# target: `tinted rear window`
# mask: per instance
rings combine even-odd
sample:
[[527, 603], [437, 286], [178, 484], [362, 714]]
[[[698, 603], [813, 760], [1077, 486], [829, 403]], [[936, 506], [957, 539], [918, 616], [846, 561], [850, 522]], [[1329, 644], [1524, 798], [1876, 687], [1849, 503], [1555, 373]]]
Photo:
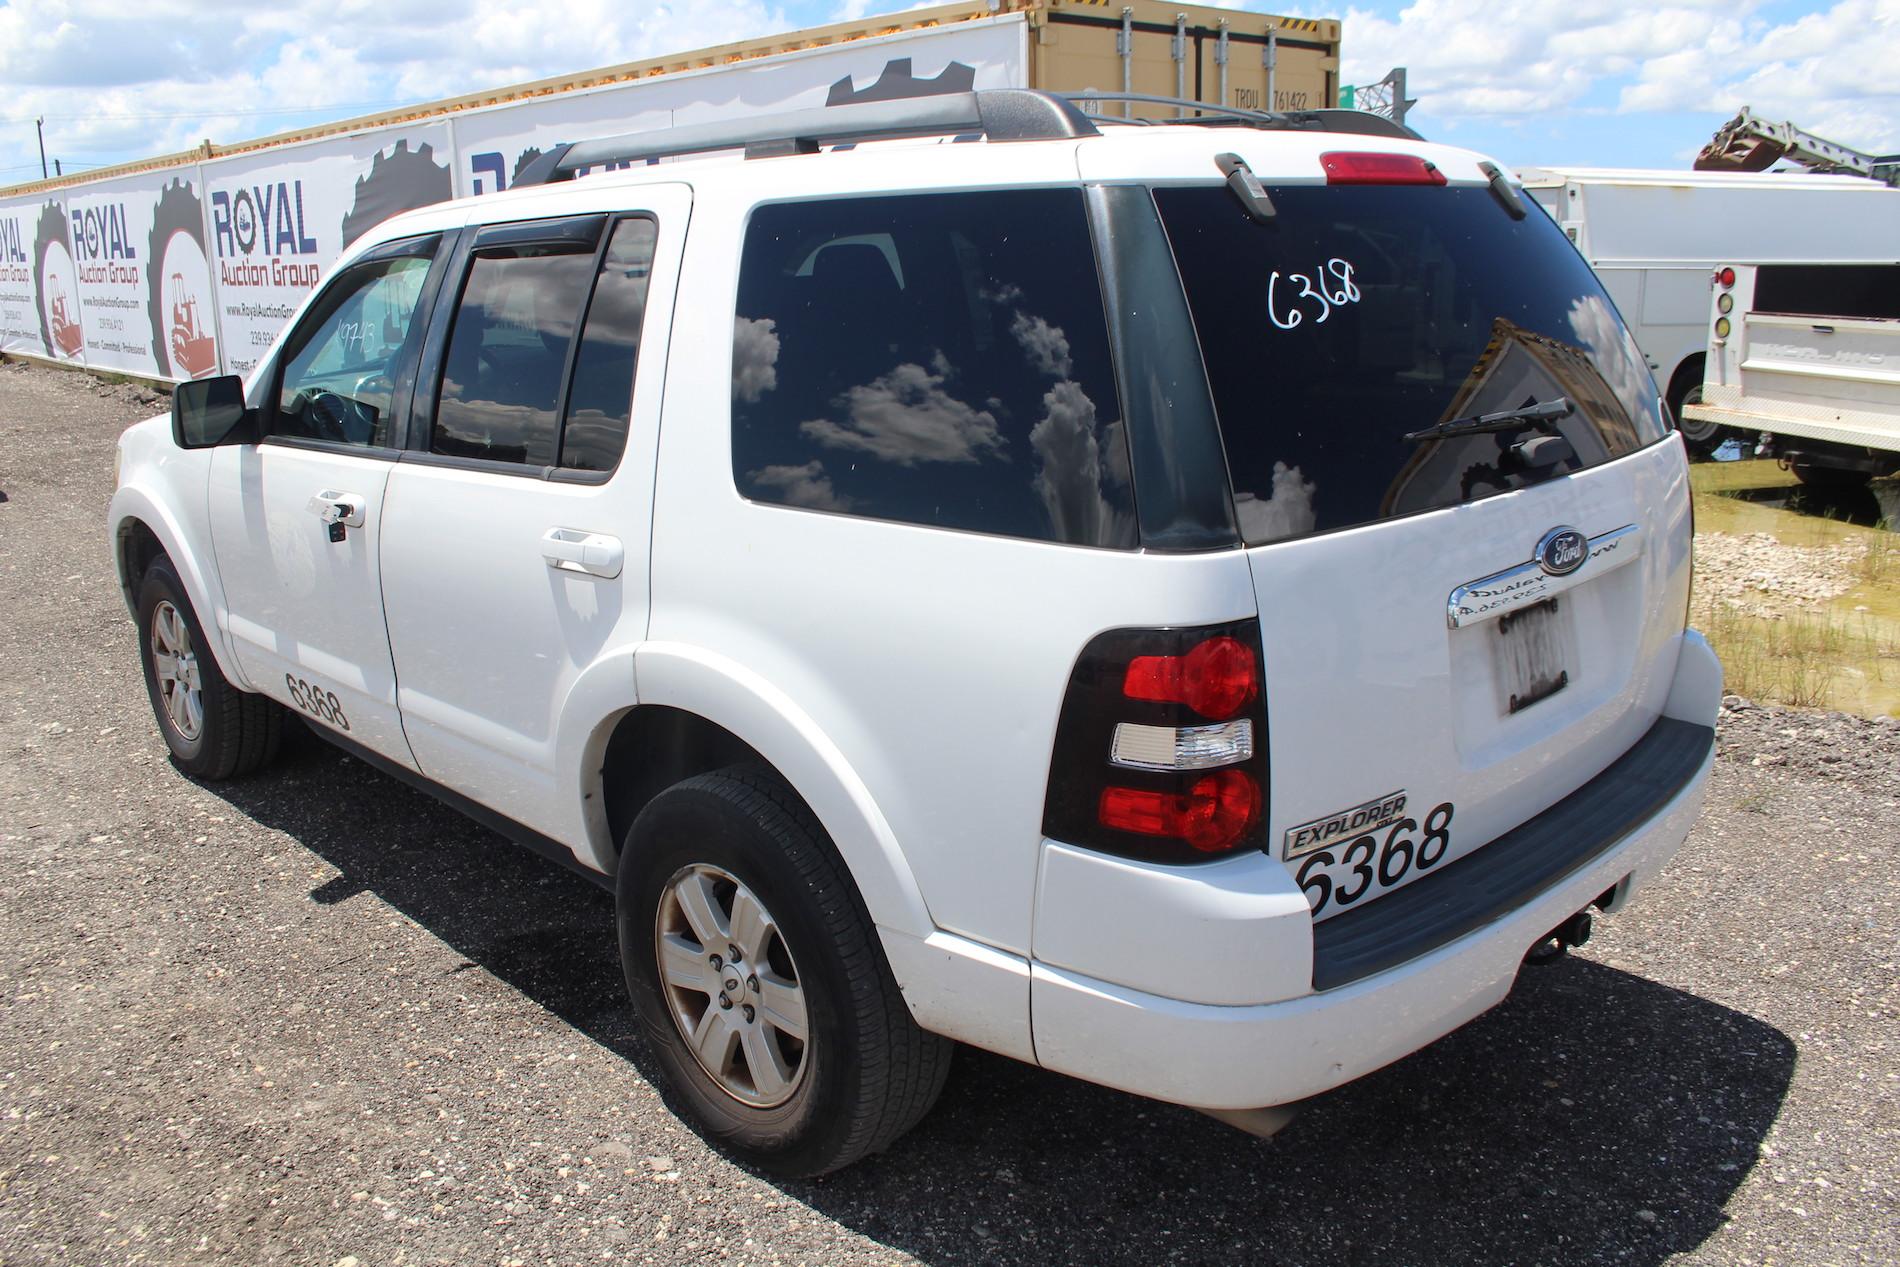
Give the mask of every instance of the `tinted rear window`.
[[1133, 547], [1136, 529], [1127, 455], [1096, 269], [1080, 191], [1067, 189], [860, 198], [765, 206], [755, 211], [746, 235], [737, 299], [732, 390], [734, 479], [751, 499], [810, 509], [1089, 546]]
[[1757, 311], [1774, 314], [1831, 316], [1872, 319], [1900, 319], [1900, 265], [1855, 264], [1851, 265], [1765, 265], [1758, 269], [1753, 307]]
[[[1618, 457], [1660, 437], [1665, 430], [1648, 368], [1595, 277], [1547, 215], [1512, 220], [1484, 188], [1300, 186], [1271, 189], [1278, 214], [1269, 225], [1252, 221], [1225, 187], [1163, 188], [1154, 194], [1182, 274], [1218, 412], [1242, 537], [1253, 545], [1476, 500]], [[1441, 422], [1557, 399], [1568, 398], [1577, 411], [1552, 425], [1574, 453], [1551, 463], [1549, 447], [1523, 444], [1543, 433], [1531, 428], [1445, 440], [1408, 441], [1404, 436]]]

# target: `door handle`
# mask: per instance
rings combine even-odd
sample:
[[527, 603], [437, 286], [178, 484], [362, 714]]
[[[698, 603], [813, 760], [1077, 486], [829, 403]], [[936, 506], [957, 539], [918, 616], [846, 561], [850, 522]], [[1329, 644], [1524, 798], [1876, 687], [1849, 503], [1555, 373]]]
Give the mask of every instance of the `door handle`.
[[361, 495], [325, 489], [313, 496], [307, 504], [307, 509], [327, 526], [362, 527], [365, 521], [366, 501]]
[[620, 540], [612, 536], [573, 529], [556, 527], [546, 530], [541, 539], [542, 554], [551, 568], [564, 571], [588, 574], [610, 579], [620, 576], [624, 561], [624, 549]]

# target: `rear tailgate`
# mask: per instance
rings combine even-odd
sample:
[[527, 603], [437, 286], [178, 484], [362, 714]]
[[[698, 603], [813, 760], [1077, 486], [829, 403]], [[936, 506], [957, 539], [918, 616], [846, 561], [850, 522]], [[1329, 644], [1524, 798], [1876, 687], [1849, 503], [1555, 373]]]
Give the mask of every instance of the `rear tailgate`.
[[[1266, 663], [1271, 789], [1268, 844], [1295, 870], [1322, 920], [1461, 857], [1545, 809], [1599, 773], [1638, 740], [1659, 715], [1672, 680], [1687, 584], [1688, 499], [1684, 464], [1673, 443], [1518, 492], [1450, 509], [1250, 550]], [[1593, 542], [1589, 559], [1568, 577], [1551, 577], [1531, 561], [1539, 541], [1558, 526], [1573, 526]]]
[[1276, 211], [1267, 224], [1249, 218], [1226, 188], [1158, 188], [1154, 194], [1182, 271], [1215, 398], [1240, 527], [1256, 588], [1266, 670], [1270, 766], [1269, 847], [1293, 869], [1321, 920], [1362, 905], [1483, 846], [1588, 782], [1632, 746], [1662, 712], [1686, 611], [1690, 509], [1684, 455], [1667, 431], [1647, 368], [1595, 277], [1547, 216], [1513, 217], [1485, 186], [1442, 186], [1436, 169], [1421, 164], [1415, 181], [1347, 187], [1265, 180]]

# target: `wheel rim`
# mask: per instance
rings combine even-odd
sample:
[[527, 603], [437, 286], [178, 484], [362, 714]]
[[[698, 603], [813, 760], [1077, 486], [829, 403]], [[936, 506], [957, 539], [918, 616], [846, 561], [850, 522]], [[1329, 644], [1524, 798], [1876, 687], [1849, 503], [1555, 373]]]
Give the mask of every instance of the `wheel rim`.
[[719, 1087], [736, 1100], [758, 1109], [783, 1104], [796, 1092], [811, 1061], [806, 999], [790, 950], [770, 912], [744, 884], [718, 867], [701, 864], [683, 868], [667, 882], [656, 914], [655, 947], [663, 995], [687, 1050]]
[[204, 716], [201, 672], [188, 626], [178, 608], [169, 601], [161, 600], [153, 611], [149, 642], [155, 678], [164, 712], [173, 728], [186, 742], [194, 742], [201, 736]]

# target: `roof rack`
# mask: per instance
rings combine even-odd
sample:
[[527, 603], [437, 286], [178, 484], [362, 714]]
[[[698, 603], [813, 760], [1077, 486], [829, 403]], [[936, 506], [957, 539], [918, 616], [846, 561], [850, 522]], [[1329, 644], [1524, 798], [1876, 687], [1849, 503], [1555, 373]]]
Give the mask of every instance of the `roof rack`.
[[1410, 127], [1380, 115], [1349, 109], [1322, 109], [1286, 112], [1268, 112], [1187, 99], [1145, 94], [1089, 91], [1056, 94], [1079, 107], [1126, 103], [1171, 107], [1183, 113], [1178, 118], [1144, 118], [1085, 115], [1097, 123], [1144, 126], [1249, 126], [1270, 130], [1294, 130], [1345, 133], [1418, 140], [1425, 139]]
[[911, 136], [979, 134], [993, 141], [1043, 140], [1100, 135], [1093, 121], [1068, 101], [1048, 93], [1015, 89], [999, 89], [833, 106], [723, 120], [627, 134], [557, 146], [533, 161], [511, 185], [515, 188], [571, 180], [579, 168], [637, 162], [743, 147], [751, 158], [817, 152], [820, 145]]

